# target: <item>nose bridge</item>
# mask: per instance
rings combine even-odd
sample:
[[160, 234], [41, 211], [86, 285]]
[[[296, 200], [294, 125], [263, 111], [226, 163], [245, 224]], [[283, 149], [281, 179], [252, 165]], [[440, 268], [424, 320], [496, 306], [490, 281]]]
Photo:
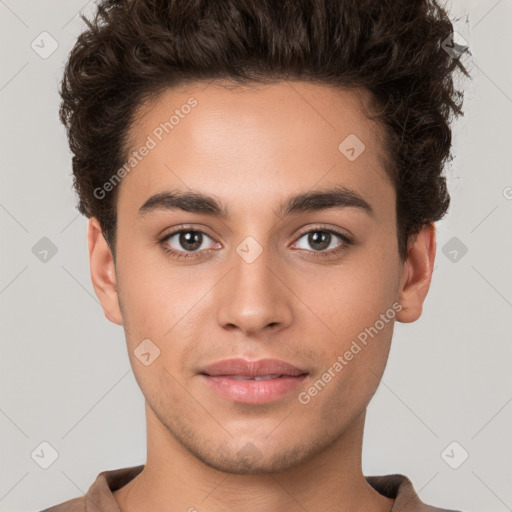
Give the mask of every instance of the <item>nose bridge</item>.
[[236, 327], [248, 334], [255, 334], [260, 330], [270, 325], [274, 327], [288, 325], [292, 316], [289, 301], [289, 296], [286, 292], [286, 288], [278, 277], [279, 273], [276, 268], [272, 268], [276, 261], [268, 250], [251, 237], [247, 237], [236, 248], [231, 255], [230, 260], [231, 271], [227, 275], [219, 294], [216, 298], [218, 306], [217, 310], [219, 326], [230, 328]]

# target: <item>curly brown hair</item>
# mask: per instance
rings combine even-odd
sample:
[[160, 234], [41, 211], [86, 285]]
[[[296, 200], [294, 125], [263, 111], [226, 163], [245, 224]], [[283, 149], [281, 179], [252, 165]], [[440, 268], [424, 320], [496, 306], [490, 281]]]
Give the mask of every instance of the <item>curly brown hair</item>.
[[104, 0], [99, 3], [95, 17], [91, 22], [82, 16], [88, 27], [78, 38], [66, 65], [61, 87], [60, 119], [66, 127], [73, 160], [74, 187], [79, 197], [78, 210], [88, 217], [97, 217], [105, 238], [115, 257], [116, 203], [118, 187], [101, 199], [94, 193], [125, 163], [128, 152], [128, 135], [139, 106], [165, 90], [189, 81], [227, 79], [233, 83], [274, 83], [288, 78], [345, 88], [363, 88], [370, 92], [372, 116], [385, 128], [384, 147], [388, 162], [386, 170], [396, 189], [398, 249], [401, 258], [406, 259], [409, 238], [426, 225], [438, 220], [446, 213], [450, 200], [443, 171], [446, 160], [451, 158], [451, 118], [462, 114], [463, 93], [454, 86], [454, 71], [468, 72], [458, 56], [445, 51], [446, 41], [453, 41], [453, 27], [445, 8], [435, 0]]

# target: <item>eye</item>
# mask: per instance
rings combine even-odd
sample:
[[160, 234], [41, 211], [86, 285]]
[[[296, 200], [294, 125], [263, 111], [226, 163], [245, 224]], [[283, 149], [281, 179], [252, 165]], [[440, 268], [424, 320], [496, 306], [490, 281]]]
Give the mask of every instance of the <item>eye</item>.
[[212, 248], [213, 239], [205, 233], [201, 231], [189, 228], [183, 228], [165, 236], [160, 242], [166, 251], [179, 257], [187, 257], [194, 255], [190, 253], [197, 253]]
[[343, 249], [352, 242], [347, 236], [332, 229], [327, 229], [315, 228], [301, 235], [298, 240], [294, 245], [297, 249], [333, 254]]
[[[185, 227], [181, 228], [167, 235], [159, 241], [164, 250], [176, 259], [187, 258], [199, 258], [208, 254], [210, 250], [218, 248], [222, 246], [205, 233], [199, 230]], [[314, 228], [302, 234], [292, 246], [292, 248], [306, 251], [317, 257], [326, 257], [336, 255], [348, 247], [352, 242], [350, 238], [342, 233], [332, 229], [322, 228]]]

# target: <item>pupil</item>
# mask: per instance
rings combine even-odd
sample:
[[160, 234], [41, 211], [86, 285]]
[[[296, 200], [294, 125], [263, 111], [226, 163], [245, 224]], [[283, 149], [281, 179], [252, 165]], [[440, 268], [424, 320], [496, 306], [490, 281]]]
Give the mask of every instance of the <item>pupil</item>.
[[200, 232], [192, 231], [182, 232], [180, 235], [179, 240], [182, 247], [188, 250], [192, 251], [197, 249], [201, 246], [202, 240], [202, 235]]
[[327, 248], [330, 244], [331, 234], [327, 232], [311, 232], [308, 237], [308, 241], [313, 248], [320, 250]]

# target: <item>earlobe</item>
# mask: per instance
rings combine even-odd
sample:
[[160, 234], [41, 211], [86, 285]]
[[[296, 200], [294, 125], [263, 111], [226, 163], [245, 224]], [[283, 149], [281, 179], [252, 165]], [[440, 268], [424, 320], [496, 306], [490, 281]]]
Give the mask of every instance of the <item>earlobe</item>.
[[415, 321], [421, 316], [423, 304], [429, 289], [431, 281], [436, 249], [436, 240], [435, 225], [432, 223], [423, 228], [417, 235], [415, 235], [410, 243], [407, 258], [403, 265], [402, 275], [399, 289], [398, 300], [402, 306], [402, 310], [397, 315], [397, 320], [406, 323]]
[[88, 243], [89, 255], [91, 278], [95, 292], [103, 308], [106, 318], [113, 323], [122, 325], [122, 314], [120, 309], [114, 262], [111, 251], [103, 235], [101, 227], [98, 220], [94, 217], [89, 219], [88, 232]]

